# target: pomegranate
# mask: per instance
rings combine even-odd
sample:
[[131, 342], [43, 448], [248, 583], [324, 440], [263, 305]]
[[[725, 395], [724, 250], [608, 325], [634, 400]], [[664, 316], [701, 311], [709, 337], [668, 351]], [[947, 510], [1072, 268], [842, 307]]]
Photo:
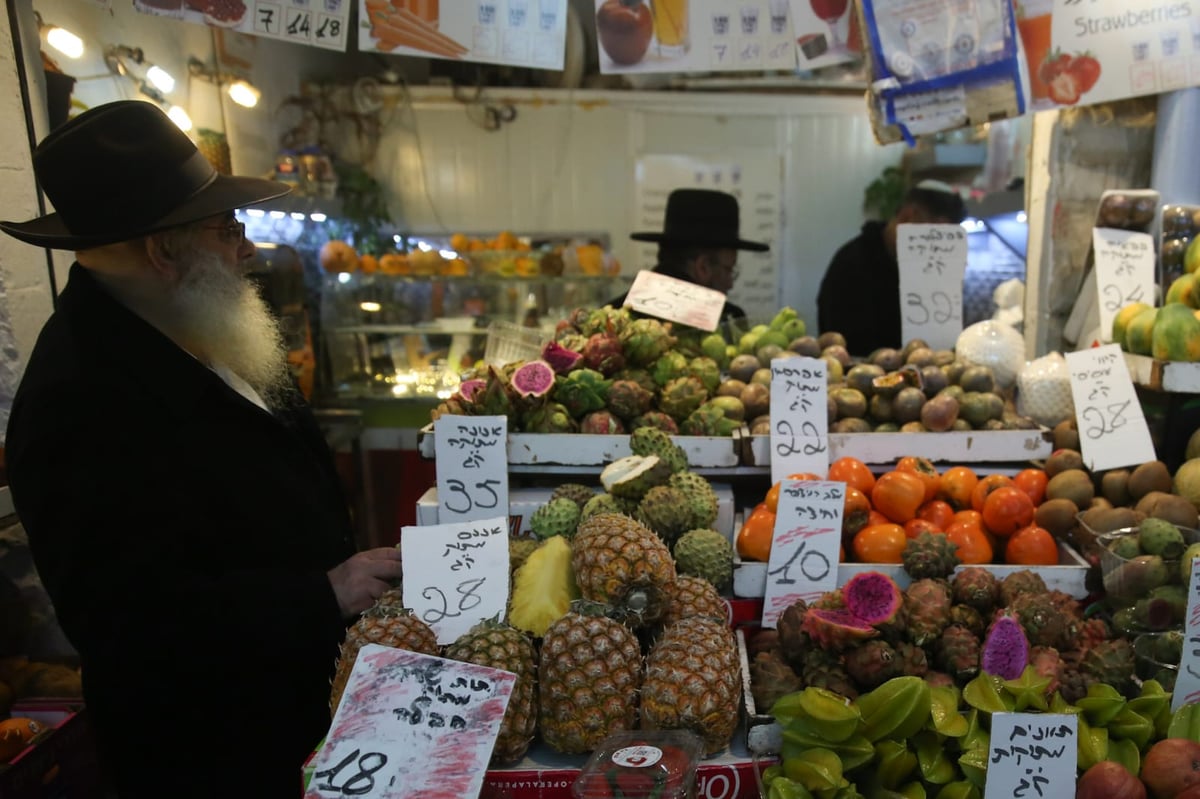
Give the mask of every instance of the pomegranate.
[[1146, 790], [1142, 782], [1122, 765], [1112, 761], [1100, 761], [1090, 768], [1077, 780], [1076, 799], [1146, 799]]
[[1146, 786], [1154, 799], [1176, 799], [1183, 791], [1191, 786], [1200, 784], [1200, 743], [1186, 738], [1168, 738], [1155, 743], [1143, 758], [1141, 773]]

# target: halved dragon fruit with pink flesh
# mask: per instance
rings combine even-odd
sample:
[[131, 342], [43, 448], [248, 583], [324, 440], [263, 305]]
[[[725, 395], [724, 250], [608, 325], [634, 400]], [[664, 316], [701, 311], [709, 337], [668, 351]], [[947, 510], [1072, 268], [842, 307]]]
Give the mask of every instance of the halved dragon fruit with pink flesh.
[[806, 611], [802, 628], [821, 648], [840, 650], [863, 640], [877, 636], [880, 632], [874, 627], [848, 610], [831, 610], [810, 608]]
[[1023, 629], [1018, 620], [1010, 616], [1000, 616], [992, 625], [987, 634], [983, 647], [980, 662], [983, 672], [1009, 680], [1014, 680], [1020, 677], [1029, 660], [1030, 646]]
[[485, 388], [487, 384], [487, 380], [476, 378], [461, 381], [458, 392], [461, 397], [468, 402], [472, 402], [478, 392]]
[[566, 374], [581, 364], [583, 358], [581, 354], [565, 347], [556, 341], [551, 341], [544, 346], [541, 352], [541, 359], [549, 363], [557, 374]]
[[885, 574], [875, 571], [856, 574], [842, 587], [842, 596], [847, 610], [867, 624], [874, 625], [884, 624], [891, 621], [903, 605], [903, 595], [894, 580]]
[[534, 360], [523, 364], [514, 371], [509, 383], [521, 398], [544, 397], [553, 387], [555, 383], [555, 371], [549, 363], [543, 360]]

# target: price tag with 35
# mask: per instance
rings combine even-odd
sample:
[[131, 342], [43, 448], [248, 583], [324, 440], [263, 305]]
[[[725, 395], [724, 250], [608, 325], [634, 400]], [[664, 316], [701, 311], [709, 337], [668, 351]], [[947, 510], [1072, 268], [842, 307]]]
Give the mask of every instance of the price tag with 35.
[[897, 257], [899, 265], [902, 330], [902, 340], [923, 339], [934, 349], [953, 349], [962, 330], [962, 287], [967, 260], [968, 244], [965, 230], [958, 224], [900, 224], [897, 233]]
[[781, 486], [768, 569], [762, 625], [773, 628], [784, 610], [799, 599], [810, 601], [836, 588], [846, 483], [835, 481], [805, 481], [784, 479]]
[[809, 472], [823, 475], [828, 472], [829, 463], [827, 391], [826, 363], [820, 359], [805, 357], [775, 358], [771, 363], [772, 374], [770, 406], [771, 431], [770, 436], [772, 482], [778, 482], [787, 474]]
[[1083, 460], [1090, 470], [1097, 471], [1153, 461], [1157, 458], [1143, 412], [1121, 351], [1116, 343], [1066, 354]]
[[434, 422], [436, 468], [439, 521], [468, 520], [508, 513], [508, 499], [507, 416], [467, 416], [443, 415]]
[[1155, 250], [1152, 237], [1147, 233], [1109, 228], [1093, 228], [1093, 243], [1101, 337], [1106, 342], [1111, 340], [1113, 319], [1122, 307], [1137, 302], [1153, 305], [1155, 294]]

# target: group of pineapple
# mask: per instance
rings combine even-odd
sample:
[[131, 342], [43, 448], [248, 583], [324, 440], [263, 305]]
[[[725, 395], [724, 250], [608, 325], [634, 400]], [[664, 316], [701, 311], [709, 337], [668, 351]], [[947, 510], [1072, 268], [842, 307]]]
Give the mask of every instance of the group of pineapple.
[[644, 427], [630, 436], [632, 455], [610, 464], [601, 474], [603, 493], [579, 484], [564, 484], [530, 522], [540, 540], [510, 543], [512, 589], [506, 622], [485, 620], [440, 652], [433, 631], [403, 607], [400, 589], [392, 589], [351, 628], [341, 651], [330, 701], [336, 709], [360, 648], [375, 643], [510, 671], [518, 676], [491, 758], [495, 765], [520, 760], [536, 734], [551, 748], [564, 753], [585, 753], [597, 748], [610, 733], [635, 729], [687, 729], [701, 737], [709, 754], [725, 749], [737, 725], [741, 682], [737, 644], [727, 621], [727, 607], [718, 590], [732, 579], [732, 548], [727, 538], [711, 528], [717, 516], [717, 495], [703, 477], [688, 471], [687, 456], [663, 431]]

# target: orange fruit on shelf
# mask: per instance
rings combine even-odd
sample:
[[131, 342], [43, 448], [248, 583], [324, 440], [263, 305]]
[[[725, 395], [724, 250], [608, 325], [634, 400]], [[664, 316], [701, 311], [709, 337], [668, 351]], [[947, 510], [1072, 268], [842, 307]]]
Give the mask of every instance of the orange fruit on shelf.
[[465, 234], [459, 233], [455, 233], [450, 237], [449, 242], [450, 249], [460, 253], [468, 251], [470, 247], [471, 241]]
[[1006, 563], [1021, 565], [1036, 565], [1049, 566], [1058, 564], [1059, 558], [1057, 543], [1049, 531], [1034, 524], [1030, 524], [1015, 532], [1007, 541], [1004, 552]]
[[908, 539], [902, 526], [893, 522], [866, 526], [855, 535], [851, 546], [857, 561], [869, 563], [901, 563], [903, 551]]
[[915, 517], [906, 522], [903, 526], [907, 537], [911, 539], [916, 539], [921, 533], [943, 534], [944, 530], [930, 521], [919, 517]]
[[375, 256], [368, 254], [364, 254], [359, 259], [359, 269], [365, 274], [373, 274], [379, 270], [379, 264], [378, 260]]
[[328, 273], [353, 272], [359, 267], [359, 256], [353, 247], [345, 241], [331, 239], [323, 244], [319, 251], [319, 261], [323, 269]]
[[736, 549], [740, 557], [746, 560], [768, 562], [772, 543], [775, 520], [775, 513], [764, 508], [762, 511], [755, 511], [745, 520], [736, 537]]
[[871, 507], [870, 501], [864, 493], [851, 486], [847, 486], [844, 493], [843, 534], [852, 534], [857, 532], [868, 524], [870, 519]]
[[873, 507], [893, 522], [902, 524], [915, 517], [918, 509], [924, 503], [926, 489], [924, 481], [914, 473], [894, 470], [879, 476], [870, 494]]
[[1042, 469], [1034, 468], [1029, 468], [1021, 471], [1013, 477], [1013, 481], [1016, 486], [1028, 495], [1036, 507], [1044, 501], [1048, 479], [1046, 472]]
[[768, 490], [764, 498], [764, 502], [772, 513], [777, 512], [777, 508], [780, 491], [781, 492], [782, 480], [773, 484]]
[[925, 485], [926, 490], [924, 502], [929, 502], [936, 498], [939, 490], [941, 477], [933, 463], [927, 458], [916, 456], [906, 456], [899, 459], [895, 468], [899, 471], [911, 472], [919, 477]]
[[1033, 502], [1025, 492], [1013, 485], [1003, 485], [988, 493], [984, 501], [982, 511], [983, 526], [995, 535], [1002, 537], [1007, 537], [1024, 527], [1032, 523], [1035, 510]]
[[980, 479], [971, 493], [970, 508], [982, 512], [985, 499], [994, 490], [1003, 486], [1009, 486], [1013, 484], [1012, 478], [1002, 474], [990, 474]]
[[978, 482], [978, 477], [974, 471], [965, 466], [952, 466], [942, 474], [939, 485], [938, 498], [948, 503], [956, 511], [971, 508], [971, 495]]
[[892, 523], [890, 519], [882, 513], [872, 508], [868, 514], [867, 526], [872, 525]]
[[955, 511], [945, 500], [936, 500], [926, 502], [918, 508], [917, 517], [931, 522], [943, 531], [954, 519]]
[[852, 457], [844, 456], [837, 459], [830, 465], [828, 479], [832, 481], [842, 481], [870, 496], [875, 485], [876, 480], [875, 476], [864, 462]]
[[963, 521], [955, 521], [945, 531], [947, 538], [957, 546], [957, 556], [964, 565], [975, 565], [991, 563], [993, 558], [994, 552], [991, 542], [979, 524]]
[[379, 260], [379, 269], [383, 274], [394, 275], [407, 275], [411, 273], [411, 268], [406, 255], [398, 253], [389, 253], [382, 256]]

